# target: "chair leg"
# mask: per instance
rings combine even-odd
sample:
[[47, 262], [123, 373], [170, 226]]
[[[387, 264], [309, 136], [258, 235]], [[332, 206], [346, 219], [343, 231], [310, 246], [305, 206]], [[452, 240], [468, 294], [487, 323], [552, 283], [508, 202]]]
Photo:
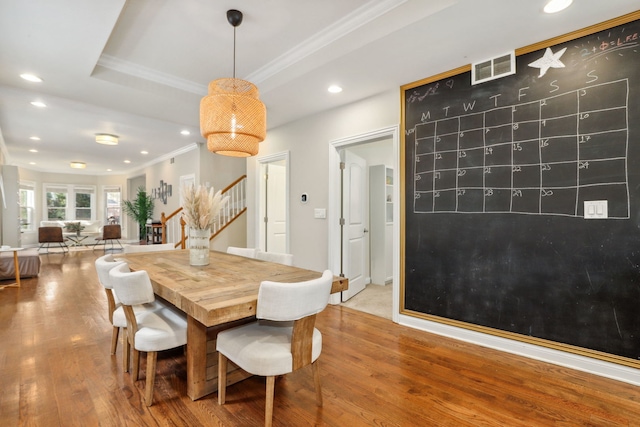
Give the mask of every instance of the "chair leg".
[[132, 378], [133, 376], [133, 381], [137, 381], [139, 378], [139, 365], [140, 353], [138, 350], [134, 348], [133, 351], [133, 365], [132, 370], [133, 368], [133, 373]]
[[153, 402], [153, 396], [155, 377], [156, 372], [157, 352], [147, 352], [146, 375], [146, 379], [145, 398], [146, 406], [151, 406]]
[[130, 372], [130, 345], [126, 331], [123, 334], [123, 368], [124, 372]]
[[227, 358], [223, 354], [219, 352], [218, 365], [218, 401], [219, 405], [224, 405], [226, 398], [226, 387], [227, 365]]
[[265, 427], [271, 427], [272, 423], [273, 411], [274, 396], [275, 380], [275, 376], [268, 376], [266, 379], [266, 392], [265, 415]]
[[322, 396], [320, 376], [318, 360], [316, 360], [313, 364], [312, 362], [312, 367], [316, 392], [316, 402], [319, 407], [323, 406], [323, 400]]
[[113, 328], [112, 335], [111, 350], [111, 354], [114, 355], [116, 351], [118, 338], [119, 332], [119, 327], [114, 326]]

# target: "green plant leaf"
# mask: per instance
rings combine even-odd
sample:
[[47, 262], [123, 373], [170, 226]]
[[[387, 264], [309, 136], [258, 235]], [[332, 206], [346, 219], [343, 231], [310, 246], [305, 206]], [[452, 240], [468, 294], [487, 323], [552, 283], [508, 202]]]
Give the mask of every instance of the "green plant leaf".
[[137, 190], [136, 198], [132, 200], [124, 200], [122, 206], [124, 212], [138, 223], [140, 240], [146, 240], [146, 223], [148, 219], [152, 219], [153, 216], [154, 204], [153, 198], [146, 192], [145, 188], [141, 186]]

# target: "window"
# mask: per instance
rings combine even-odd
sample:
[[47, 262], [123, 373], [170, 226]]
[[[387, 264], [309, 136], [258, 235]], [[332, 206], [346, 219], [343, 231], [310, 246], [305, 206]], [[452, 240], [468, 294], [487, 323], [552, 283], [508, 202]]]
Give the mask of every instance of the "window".
[[57, 188], [50, 187], [46, 189], [46, 205], [47, 209], [46, 216], [47, 220], [67, 220], [66, 208], [67, 206], [67, 187]]
[[91, 186], [82, 186], [51, 184], [44, 184], [44, 190], [46, 201], [46, 216], [47, 220], [60, 220], [64, 221], [83, 220], [91, 220], [95, 218], [95, 187]]
[[19, 196], [20, 218], [20, 227], [21, 231], [30, 231], [35, 230], [36, 226], [35, 221], [35, 183], [22, 181], [19, 184]]
[[92, 216], [92, 193], [86, 189], [77, 189], [75, 193], [75, 220], [91, 220]]
[[104, 199], [105, 213], [106, 223], [111, 224], [120, 224], [121, 218], [121, 188], [118, 186], [103, 186]]

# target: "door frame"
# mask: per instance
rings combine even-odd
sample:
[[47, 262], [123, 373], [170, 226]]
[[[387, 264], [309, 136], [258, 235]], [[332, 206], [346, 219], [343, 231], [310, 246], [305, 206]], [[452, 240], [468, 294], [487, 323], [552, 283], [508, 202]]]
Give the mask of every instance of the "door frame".
[[260, 247], [263, 238], [260, 233], [261, 227], [260, 223], [263, 219], [260, 214], [260, 201], [263, 194], [263, 190], [261, 186], [262, 178], [261, 173], [262, 165], [270, 163], [284, 161], [285, 169], [285, 181], [286, 185], [285, 192], [286, 226], [285, 228], [286, 232], [285, 244], [286, 248], [286, 253], [290, 253], [290, 150], [282, 152], [268, 155], [262, 157], [256, 158], [255, 169], [255, 184], [256, 192], [255, 205], [257, 209], [257, 213], [255, 216], [254, 241], [256, 247]]
[[[393, 274], [392, 293], [393, 297], [392, 316], [393, 322], [398, 323], [399, 319], [400, 283], [399, 271], [400, 249], [400, 230], [399, 181], [400, 171], [399, 138], [399, 126], [395, 125], [363, 133], [330, 141], [328, 145], [328, 165], [329, 191], [327, 216], [328, 220], [328, 268], [336, 275], [341, 274], [341, 250], [340, 217], [341, 195], [340, 164], [341, 160], [339, 151], [348, 147], [391, 138], [393, 146], [393, 215], [394, 219], [393, 226]], [[340, 304], [341, 295], [332, 295], [329, 301], [333, 304]]]

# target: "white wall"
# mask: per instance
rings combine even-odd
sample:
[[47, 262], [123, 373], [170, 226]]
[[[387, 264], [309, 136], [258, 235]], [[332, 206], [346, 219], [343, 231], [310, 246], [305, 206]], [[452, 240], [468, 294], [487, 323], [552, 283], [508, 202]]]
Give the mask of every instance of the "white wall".
[[[383, 94], [286, 125], [268, 131], [266, 140], [260, 144], [260, 157], [289, 150], [291, 155], [290, 160], [290, 251], [294, 256], [294, 265], [301, 267], [320, 271], [328, 267], [327, 226], [327, 219], [314, 219], [314, 208], [328, 208], [328, 147], [330, 141], [398, 124], [400, 115], [400, 95], [398, 89]], [[247, 224], [247, 245], [256, 247], [255, 231], [257, 208], [256, 193], [255, 189], [257, 165], [255, 158], [249, 158], [247, 162], [248, 188], [249, 200]], [[309, 197], [307, 204], [300, 203], [301, 193], [307, 193]]]

